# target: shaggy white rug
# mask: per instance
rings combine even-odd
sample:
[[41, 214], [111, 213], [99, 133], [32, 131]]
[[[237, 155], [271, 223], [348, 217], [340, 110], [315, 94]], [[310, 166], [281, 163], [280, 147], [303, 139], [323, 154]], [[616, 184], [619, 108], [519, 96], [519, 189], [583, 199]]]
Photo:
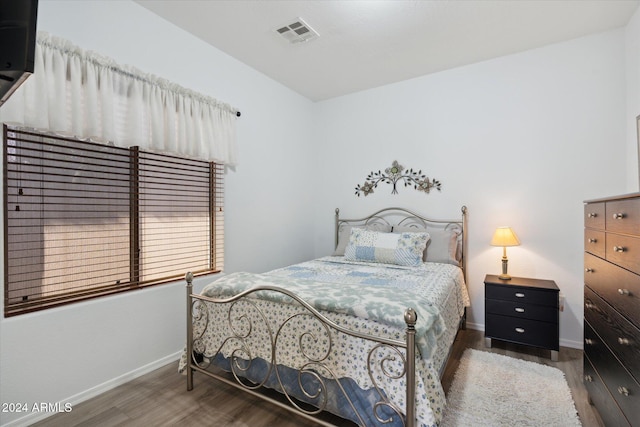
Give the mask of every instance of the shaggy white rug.
[[448, 394], [444, 418], [441, 427], [497, 426], [555, 426], [562, 427], [581, 426], [570, 391], [563, 372], [553, 367], [477, 350], [467, 349], [463, 355]]

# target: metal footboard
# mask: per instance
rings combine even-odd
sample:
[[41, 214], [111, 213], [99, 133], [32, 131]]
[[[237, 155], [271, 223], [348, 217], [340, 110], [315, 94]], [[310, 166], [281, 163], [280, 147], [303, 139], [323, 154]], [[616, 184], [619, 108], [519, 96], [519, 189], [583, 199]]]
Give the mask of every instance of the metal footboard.
[[[193, 390], [193, 372], [202, 373], [297, 414], [318, 424], [329, 426], [333, 425], [317, 417], [326, 407], [329, 381], [349, 404], [359, 425], [364, 426], [366, 417], [359, 412], [328, 360], [337, 334], [344, 334], [364, 340], [370, 344], [365, 364], [369, 377], [375, 388], [377, 401], [369, 414], [383, 424], [400, 419], [403, 426], [410, 427], [416, 426], [416, 378], [415, 326], [417, 319], [416, 313], [411, 307], [405, 311], [406, 337], [404, 341], [372, 336], [345, 328], [328, 318], [309, 304], [288, 290], [272, 286], [257, 287], [225, 299], [211, 298], [193, 293], [193, 275], [189, 272], [186, 276], [187, 306], [187, 390]], [[300, 366], [295, 366], [299, 390], [303, 396], [291, 396], [280, 375], [279, 342], [292, 339], [290, 328], [292, 324], [306, 326], [295, 338], [297, 349], [305, 362]], [[296, 305], [295, 314], [288, 316], [282, 324], [273, 326], [257, 304], [257, 294], [267, 292], [286, 296], [288, 305]], [[252, 346], [250, 336], [259, 333], [270, 341], [271, 349], [266, 361], [268, 370], [263, 379], [246, 380], [245, 375], [256, 359], [256, 353]], [[381, 374], [390, 379], [401, 381], [404, 377], [406, 386], [406, 406], [403, 410], [389, 400], [376, 380]], [[213, 349], [205, 337], [212, 322], [225, 322], [228, 333]], [[231, 369], [231, 376], [211, 368], [212, 361], [222, 353], [224, 347]], [[277, 386], [286, 398], [281, 401], [264, 394], [260, 389], [265, 387], [268, 379], [276, 377]], [[210, 319], [211, 304], [226, 314], [226, 318]]]

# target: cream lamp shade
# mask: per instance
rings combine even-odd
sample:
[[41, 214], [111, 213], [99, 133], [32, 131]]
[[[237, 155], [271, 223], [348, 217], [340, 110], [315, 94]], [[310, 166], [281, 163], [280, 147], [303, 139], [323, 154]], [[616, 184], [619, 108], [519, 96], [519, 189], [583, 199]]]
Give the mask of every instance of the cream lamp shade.
[[514, 231], [509, 227], [498, 227], [495, 232], [491, 241], [491, 246], [500, 246], [504, 247], [511, 246], [516, 246], [520, 245], [520, 242]]
[[502, 274], [498, 277], [503, 280], [507, 280], [511, 279], [511, 276], [507, 274], [508, 262], [506, 251], [506, 246], [516, 246], [520, 245], [520, 242], [514, 231], [509, 227], [498, 227], [494, 233], [491, 242], [492, 246], [503, 246], [502, 269]]

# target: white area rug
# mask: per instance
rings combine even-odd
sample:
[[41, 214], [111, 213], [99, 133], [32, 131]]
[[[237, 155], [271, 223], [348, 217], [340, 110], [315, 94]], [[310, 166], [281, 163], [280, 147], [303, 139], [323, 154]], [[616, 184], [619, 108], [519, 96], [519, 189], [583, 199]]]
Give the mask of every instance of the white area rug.
[[444, 419], [440, 427], [499, 426], [555, 426], [562, 427], [581, 426], [570, 390], [562, 371], [553, 367], [478, 350], [466, 349], [448, 393]]

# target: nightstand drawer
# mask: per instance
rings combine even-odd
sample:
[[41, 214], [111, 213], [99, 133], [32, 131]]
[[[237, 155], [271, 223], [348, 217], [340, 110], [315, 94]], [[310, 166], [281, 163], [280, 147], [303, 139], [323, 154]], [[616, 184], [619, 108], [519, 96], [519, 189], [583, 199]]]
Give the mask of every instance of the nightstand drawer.
[[557, 323], [559, 315], [558, 309], [554, 307], [542, 305], [529, 304], [518, 301], [506, 301], [502, 300], [486, 299], [485, 304], [485, 309], [487, 313], [496, 314], [521, 318]]
[[545, 305], [557, 308], [559, 305], [557, 292], [531, 288], [522, 286], [502, 285], [486, 284], [485, 289], [485, 299], [492, 299], [532, 304]]
[[485, 337], [509, 341], [522, 344], [535, 346], [558, 351], [559, 347], [558, 324], [527, 319], [520, 319], [507, 316], [486, 313], [486, 322]]

